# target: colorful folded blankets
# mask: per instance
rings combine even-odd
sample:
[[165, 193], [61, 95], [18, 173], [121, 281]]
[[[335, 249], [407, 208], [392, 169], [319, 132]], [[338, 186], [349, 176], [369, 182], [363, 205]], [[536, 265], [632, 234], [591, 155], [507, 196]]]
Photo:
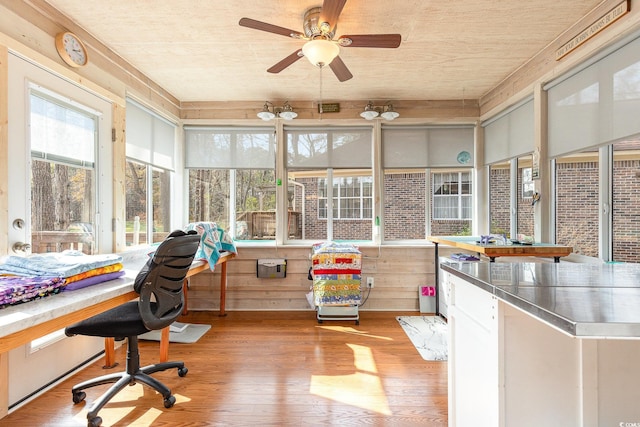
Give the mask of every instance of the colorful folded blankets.
[[312, 266], [314, 302], [315, 306], [338, 305], [359, 305], [361, 298], [360, 288], [361, 280], [361, 253], [354, 245], [330, 242], [316, 244], [312, 245]]
[[64, 285], [64, 279], [57, 277], [0, 277], [0, 309], [7, 306], [30, 301], [58, 293]]
[[229, 252], [238, 253], [232, 238], [221, 228], [214, 222], [197, 222], [188, 224], [184, 230], [185, 232], [195, 230], [201, 237], [201, 242], [195, 257], [196, 260], [204, 260], [208, 262], [211, 271], [214, 271], [217, 262], [224, 251]]
[[0, 265], [0, 307], [33, 300], [57, 293], [64, 290], [75, 290], [124, 276], [122, 257], [115, 254], [87, 255], [79, 251], [68, 250], [60, 253], [52, 253], [34, 254], [26, 257], [10, 256], [6, 257]]
[[87, 255], [79, 251], [73, 250], [66, 250], [62, 252], [35, 254], [26, 257], [12, 256], [8, 256], [0, 266], [0, 274], [11, 274], [25, 276], [53, 276], [65, 278], [97, 268], [122, 262], [122, 256], [114, 254]]

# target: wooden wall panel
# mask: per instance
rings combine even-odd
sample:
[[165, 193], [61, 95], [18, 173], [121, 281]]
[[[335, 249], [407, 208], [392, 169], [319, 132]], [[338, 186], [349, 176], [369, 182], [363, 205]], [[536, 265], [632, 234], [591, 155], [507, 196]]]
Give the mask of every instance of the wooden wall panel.
[[[311, 264], [309, 247], [286, 247], [279, 248], [240, 248], [236, 258], [228, 262], [227, 273], [228, 285], [227, 289], [226, 310], [230, 311], [251, 310], [312, 310], [306, 299], [306, 293], [310, 291], [312, 281], [308, 279], [308, 271]], [[434, 250], [431, 246], [407, 248], [402, 247], [363, 248], [362, 270], [364, 296], [368, 295], [365, 283], [367, 275], [374, 277], [375, 283], [368, 299], [360, 310], [393, 311], [419, 311], [418, 287], [422, 285], [434, 285]], [[191, 278], [189, 289], [189, 310], [219, 310], [220, 275], [219, 268], [214, 272], [205, 271]], [[260, 258], [287, 258], [287, 273], [285, 278], [256, 278], [256, 261]]]

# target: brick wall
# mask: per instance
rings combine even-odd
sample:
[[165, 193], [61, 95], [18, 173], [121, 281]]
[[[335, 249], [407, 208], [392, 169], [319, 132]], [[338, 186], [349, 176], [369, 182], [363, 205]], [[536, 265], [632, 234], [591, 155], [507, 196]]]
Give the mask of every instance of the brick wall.
[[589, 256], [598, 257], [598, 249], [599, 224], [598, 215], [598, 162], [575, 162], [573, 163], [558, 163], [556, 167], [556, 243], [564, 245], [573, 246], [573, 253]]
[[623, 262], [640, 262], [640, 175], [640, 161], [636, 160], [614, 161], [614, 168], [615, 172], [613, 186], [613, 260]]
[[[500, 234], [504, 234], [510, 238], [510, 168], [492, 168], [490, 172], [490, 215], [491, 233]], [[522, 169], [518, 169], [518, 179], [517, 186], [518, 192], [517, 204], [518, 208], [517, 213], [517, 233], [532, 236], [534, 233], [534, 216], [533, 207], [531, 204], [532, 198], [523, 198], [522, 185]]]
[[425, 239], [425, 215], [426, 197], [427, 191], [425, 173], [398, 173], [396, 174], [384, 174], [384, 181], [383, 185], [385, 190], [384, 203], [384, 215], [385, 219], [384, 240], [415, 239]]

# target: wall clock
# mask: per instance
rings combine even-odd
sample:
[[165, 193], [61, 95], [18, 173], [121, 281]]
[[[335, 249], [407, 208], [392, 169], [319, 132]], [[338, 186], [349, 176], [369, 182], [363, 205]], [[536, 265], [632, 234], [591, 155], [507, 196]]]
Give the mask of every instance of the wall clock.
[[73, 67], [82, 67], [88, 63], [88, 56], [87, 49], [78, 36], [69, 32], [63, 32], [56, 35], [55, 40], [55, 45], [58, 53], [65, 63]]

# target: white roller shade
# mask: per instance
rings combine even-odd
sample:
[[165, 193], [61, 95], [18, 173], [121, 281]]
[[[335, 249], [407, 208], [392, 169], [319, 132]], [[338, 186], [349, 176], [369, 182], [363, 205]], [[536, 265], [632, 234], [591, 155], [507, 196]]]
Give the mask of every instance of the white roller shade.
[[575, 74], [559, 82], [550, 84], [548, 88], [549, 116], [549, 157], [555, 157], [597, 146], [640, 133], [640, 57], [640, 39], [637, 38], [607, 55]]
[[535, 147], [534, 136], [534, 116], [533, 99], [529, 99], [501, 113], [497, 116], [483, 123], [484, 131], [484, 151], [485, 165], [489, 165], [501, 161], [521, 156], [525, 154], [533, 152]]
[[[473, 166], [474, 131], [472, 127], [396, 126], [382, 128], [383, 168], [405, 168], [452, 167], [464, 165]], [[461, 163], [463, 156], [466, 162]]]
[[218, 127], [207, 127], [187, 126], [185, 130], [186, 167], [204, 169], [275, 169], [275, 137], [273, 128], [240, 128]]
[[293, 169], [330, 168], [372, 168], [372, 131], [370, 127], [362, 128], [358, 127], [314, 128], [301, 128], [285, 127], [285, 135], [287, 146], [287, 167]]
[[164, 119], [137, 103], [131, 100], [127, 100], [126, 105], [126, 157], [148, 164], [170, 170], [174, 170], [174, 156], [176, 133], [176, 125]]

